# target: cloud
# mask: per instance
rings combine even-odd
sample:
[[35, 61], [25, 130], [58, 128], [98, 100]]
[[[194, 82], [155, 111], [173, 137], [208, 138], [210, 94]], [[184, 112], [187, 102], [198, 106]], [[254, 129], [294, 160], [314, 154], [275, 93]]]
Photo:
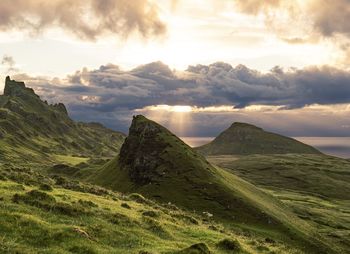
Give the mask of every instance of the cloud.
[[350, 22], [348, 22], [350, 15], [350, 0], [316, 0], [300, 1], [278, 0], [261, 1], [259, 0], [233, 0], [235, 10], [250, 15], [254, 15], [264, 19], [267, 28], [271, 30], [279, 39], [289, 44], [316, 44], [321, 42], [324, 44], [331, 44], [340, 51], [338, 55], [334, 59], [338, 65], [347, 67], [349, 60], [350, 28]]
[[57, 26], [83, 39], [94, 40], [101, 36], [110, 34], [121, 36], [127, 36], [134, 32], [138, 32], [144, 37], [163, 35], [166, 31], [166, 27], [159, 17], [159, 11], [157, 5], [152, 0], [135, 0], [131, 1], [127, 0], [73, 0], [53, 0], [49, 1], [41, 0], [2, 0], [0, 3], [0, 30], [5, 31], [16, 29], [23, 30], [27, 30], [35, 34], [39, 33], [49, 28]]
[[[117, 66], [112, 64], [104, 65], [94, 70], [83, 69], [63, 79], [50, 79], [43, 77], [33, 77], [23, 74], [12, 77], [25, 82], [32, 87], [45, 99], [51, 102], [65, 102], [73, 118], [86, 121], [100, 121], [110, 127], [126, 131], [131, 115], [141, 111], [146, 112], [155, 105], [182, 105], [191, 106], [192, 112], [202, 115], [229, 114], [237, 114], [244, 120], [243, 114], [258, 116], [261, 112], [281, 117], [289, 114], [277, 112], [299, 112], [314, 105], [350, 104], [350, 72], [327, 66], [285, 70], [277, 66], [267, 73], [262, 73], [242, 65], [234, 67], [228, 64], [220, 62], [209, 65], [203, 65], [189, 66], [186, 71], [171, 70], [168, 66], [160, 62], [156, 62], [141, 66], [129, 71], [122, 70]], [[321, 114], [322, 108], [317, 108], [316, 112]], [[183, 109], [173, 108], [175, 112]], [[312, 113], [308, 113], [311, 118]]]
[[[25, 75], [17, 75], [16, 78], [25, 80], [42, 91], [44, 96], [50, 96], [74, 104], [83, 104], [90, 102], [88, 106], [93, 107], [98, 111], [111, 112], [117, 108], [126, 108], [132, 110], [154, 105], [187, 105], [195, 107], [205, 107], [229, 105], [241, 108], [253, 105], [262, 105], [283, 106], [287, 108], [301, 108], [308, 105], [316, 104], [325, 105], [329, 104], [350, 103], [350, 72], [327, 66], [285, 70], [277, 66], [267, 73], [262, 73], [242, 65], [234, 67], [228, 64], [220, 62], [209, 65], [203, 65], [189, 66], [186, 71], [171, 70], [168, 66], [160, 62], [156, 62], [141, 66], [129, 71], [123, 71], [118, 66], [110, 64], [102, 66], [98, 69], [90, 70], [85, 68], [70, 75], [64, 80], [50, 80], [38, 78], [31, 78]], [[83, 95], [86, 100], [81, 100]]]
[[256, 15], [261, 12], [266, 12], [272, 8], [277, 8], [281, 6], [283, 2], [283, 0], [271, 0], [267, 1], [251, 0], [236, 0], [237, 7], [242, 11], [249, 14], [253, 14]]
[[1, 64], [7, 68], [7, 72], [12, 72], [12, 71], [16, 72], [18, 69], [16, 67], [16, 63], [13, 57], [8, 55], [4, 55], [1, 61]]
[[315, 42], [315, 36], [327, 38], [339, 35], [350, 37], [350, 24], [348, 20], [350, 16], [350, 1], [346, 0], [338, 0], [334, 1], [330, 0], [319, 0], [299, 1], [277, 0], [263, 1], [257, 0], [235, 0], [236, 8], [241, 12], [253, 15], [263, 14], [266, 20], [266, 24], [276, 32], [283, 39], [287, 42], [294, 43], [301, 43], [311, 41]]
[[15, 64], [15, 62], [12, 56], [4, 55], [2, 59], [1, 64], [10, 67], [8, 68], [12, 68]]
[[4, 55], [2, 59], [1, 64], [11, 66], [11, 67], [15, 65], [15, 61], [14, 61], [13, 57], [6, 55]]
[[331, 37], [335, 34], [343, 34], [350, 38], [350, 25], [349, 21], [350, 13], [350, 0], [338, 0], [334, 1], [328, 0], [312, 0], [308, 10], [313, 15], [314, 25], [317, 30], [323, 35], [327, 37]]

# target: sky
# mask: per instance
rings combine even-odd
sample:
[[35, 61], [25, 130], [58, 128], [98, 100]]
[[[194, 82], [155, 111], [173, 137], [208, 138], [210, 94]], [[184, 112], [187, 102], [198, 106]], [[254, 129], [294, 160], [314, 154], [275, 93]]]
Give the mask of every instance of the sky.
[[[350, 13], [350, 0], [220, 0], [135, 0], [131, 1], [125, 0], [1, 0], [0, 5], [0, 77], [2, 81], [8, 75], [17, 80], [23, 80], [43, 98], [52, 103], [65, 102], [72, 118], [81, 121], [101, 122], [110, 128], [127, 132], [133, 114], [143, 114], [164, 125], [180, 136], [215, 136], [236, 121], [247, 122], [258, 125], [268, 130], [291, 136], [350, 136]], [[4, 84], [0, 82], [0, 90]]]

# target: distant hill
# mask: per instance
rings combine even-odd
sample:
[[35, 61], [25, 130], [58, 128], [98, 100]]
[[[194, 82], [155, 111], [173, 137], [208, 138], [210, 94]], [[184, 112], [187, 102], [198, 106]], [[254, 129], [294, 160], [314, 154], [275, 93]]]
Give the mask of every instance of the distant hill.
[[125, 137], [122, 133], [110, 130], [100, 124], [94, 123], [78, 123], [73, 121], [69, 116], [65, 105], [61, 103], [50, 105], [46, 102], [42, 101], [39, 96], [35, 94], [34, 90], [26, 87], [24, 83], [15, 81], [7, 77], [5, 83], [4, 94], [0, 96], [0, 161], [22, 161], [20, 162], [32, 161], [54, 160], [60, 156], [64, 155], [76, 157], [115, 156], [118, 152], [121, 145]]
[[294, 139], [277, 134], [265, 131], [263, 129], [250, 124], [235, 122], [228, 129], [223, 132], [210, 143], [196, 148], [196, 150], [205, 155], [225, 155], [234, 154], [238, 155], [259, 154], [285, 154], [289, 153], [306, 154], [321, 154], [318, 150], [310, 146], [300, 142]]
[[142, 116], [136, 116], [133, 120], [127, 137], [120, 151], [120, 155], [104, 166], [88, 179], [92, 183], [127, 193], [137, 192], [163, 203], [172, 203], [192, 211], [206, 214], [216, 220], [252, 229], [276, 232], [284, 237], [291, 234], [301, 242], [305, 240], [313, 242], [307, 235], [316, 236], [312, 228], [297, 217], [276, 199], [238, 177], [218, 167], [212, 166], [206, 159], [184, 143], [177, 137], [164, 127]]

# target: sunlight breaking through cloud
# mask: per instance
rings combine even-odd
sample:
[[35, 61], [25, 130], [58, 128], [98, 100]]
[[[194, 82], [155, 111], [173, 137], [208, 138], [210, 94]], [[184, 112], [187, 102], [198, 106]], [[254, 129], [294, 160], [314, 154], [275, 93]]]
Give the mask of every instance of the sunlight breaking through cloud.
[[189, 113], [203, 113], [207, 112], [208, 113], [232, 112], [245, 111], [256, 112], [263, 111], [261, 112], [275, 111], [279, 110], [285, 107], [284, 105], [277, 106], [265, 105], [253, 105], [247, 106], [242, 109], [238, 108], [234, 108], [236, 107], [228, 105], [213, 106], [203, 107], [183, 105], [154, 105], [150, 106], [147, 106], [141, 109], [136, 109], [135, 112], [162, 111], [166, 112]]

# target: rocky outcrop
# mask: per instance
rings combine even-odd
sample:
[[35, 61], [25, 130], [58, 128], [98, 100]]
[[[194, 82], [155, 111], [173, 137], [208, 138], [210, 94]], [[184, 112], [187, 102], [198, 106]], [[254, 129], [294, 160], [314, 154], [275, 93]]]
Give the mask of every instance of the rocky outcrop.
[[68, 115], [68, 112], [64, 104], [62, 103], [59, 103], [51, 105], [57, 110], [60, 112], [65, 114]]
[[18, 82], [14, 80], [11, 80], [9, 76], [7, 76], [5, 82], [4, 95], [7, 96], [16, 96], [20, 97], [24, 95], [30, 95], [38, 97], [35, 93], [33, 89], [29, 88], [26, 87], [24, 82]]
[[151, 121], [140, 115], [133, 117], [133, 120], [129, 130], [129, 135], [122, 146], [119, 157], [120, 165], [125, 168], [128, 168], [128, 172], [131, 180], [136, 183], [142, 185], [147, 184], [155, 180], [159, 175], [156, 170], [163, 162], [160, 155], [169, 144], [161, 141], [158, 137], [158, 135], [167, 130], [161, 126]]

